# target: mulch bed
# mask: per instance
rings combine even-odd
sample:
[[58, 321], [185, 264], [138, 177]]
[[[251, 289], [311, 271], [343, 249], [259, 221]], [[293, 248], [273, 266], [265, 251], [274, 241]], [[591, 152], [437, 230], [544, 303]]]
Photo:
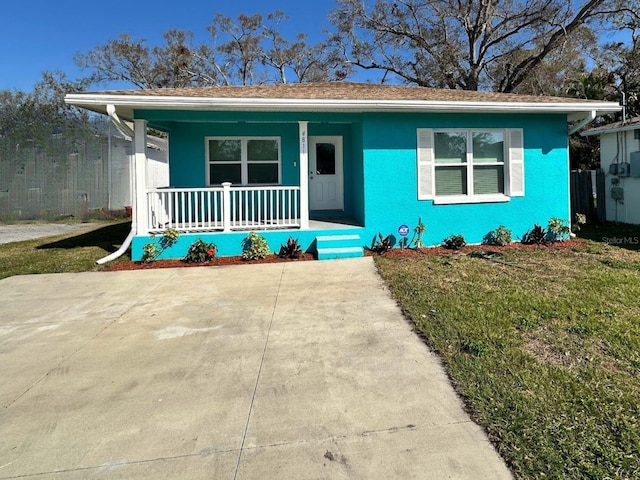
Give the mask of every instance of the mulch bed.
[[[485, 245], [468, 245], [459, 250], [453, 250], [442, 247], [430, 247], [419, 249], [403, 249], [395, 248], [382, 255], [393, 257], [406, 257], [426, 255], [432, 256], [458, 254], [481, 250], [487, 252], [503, 252], [517, 250], [523, 251], [550, 250], [565, 250], [583, 246], [586, 241], [579, 239], [571, 239], [566, 241], [550, 243], [546, 245], [526, 245], [519, 243], [514, 243], [504, 247]], [[261, 260], [244, 260], [241, 256], [221, 257], [216, 257], [212, 261], [200, 263], [188, 263], [180, 259], [158, 260], [149, 263], [137, 262], [123, 262], [109, 266], [106, 270], [111, 271], [134, 270], [165, 268], [198, 267], [215, 266], [271, 263], [294, 262], [316, 260], [312, 254], [305, 253], [298, 259], [284, 259], [272, 254]], [[365, 256], [378, 255], [365, 248]]]
[[[383, 255], [393, 257], [406, 257], [426, 255], [432, 256], [458, 254], [466, 254], [475, 251], [481, 250], [487, 252], [527, 251], [550, 250], [566, 250], [584, 246], [585, 241], [581, 239], [572, 239], [564, 241], [549, 243], [545, 245], [527, 245], [520, 243], [515, 243], [505, 246], [477, 245], [468, 245], [458, 250], [448, 249], [440, 246], [436, 247], [429, 247], [418, 249], [403, 249], [395, 248], [384, 253]], [[365, 248], [365, 255], [370, 256], [378, 255]]]
[[179, 259], [163, 260], [157, 260], [149, 263], [137, 262], [132, 261], [115, 264], [105, 269], [109, 271], [136, 270], [166, 268], [198, 267], [231, 265], [252, 264], [271, 263], [294, 262], [314, 260], [314, 255], [305, 252], [299, 259], [283, 259], [274, 254], [270, 255], [263, 259], [259, 260], [244, 260], [241, 256], [223, 257], [215, 257], [212, 261], [199, 263], [189, 263]]

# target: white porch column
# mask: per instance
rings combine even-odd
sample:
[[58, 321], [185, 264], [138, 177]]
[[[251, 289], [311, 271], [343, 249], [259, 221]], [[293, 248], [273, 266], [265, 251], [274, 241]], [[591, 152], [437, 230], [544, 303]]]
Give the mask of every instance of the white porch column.
[[147, 121], [138, 119], [134, 121], [134, 130], [135, 134], [134, 143], [134, 197], [133, 216], [132, 220], [138, 234], [148, 234], [148, 211], [146, 189], [146, 175], [147, 157], [146, 153], [147, 139]]
[[299, 121], [300, 161], [299, 159], [300, 175], [300, 229], [309, 229], [309, 175], [308, 146], [308, 121]]
[[223, 232], [231, 232], [231, 193], [230, 189], [232, 184], [229, 182], [223, 182], [222, 185], [223, 189], [222, 204], [222, 210]]

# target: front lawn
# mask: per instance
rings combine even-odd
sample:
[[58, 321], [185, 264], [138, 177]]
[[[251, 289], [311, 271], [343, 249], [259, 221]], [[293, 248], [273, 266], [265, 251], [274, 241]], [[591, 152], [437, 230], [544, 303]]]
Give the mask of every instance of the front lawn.
[[484, 427], [517, 478], [640, 478], [640, 253], [589, 241], [583, 246], [565, 250], [509, 251], [502, 256], [478, 258], [468, 254], [397, 256], [379, 256], [375, 258], [379, 270], [404, 310], [431, 347], [440, 355], [451, 378], [473, 418]]
[[[114, 251], [122, 244], [131, 228], [131, 222], [124, 220], [106, 221], [88, 224], [86, 230], [53, 237], [4, 244], [0, 244], [0, 279], [15, 275], [42, 273], [57, 273], [101, 270], [106, 267], [96, 265], [95, 261]], [[129, 260], [129, 255], [119, 258], [115, 263]]]

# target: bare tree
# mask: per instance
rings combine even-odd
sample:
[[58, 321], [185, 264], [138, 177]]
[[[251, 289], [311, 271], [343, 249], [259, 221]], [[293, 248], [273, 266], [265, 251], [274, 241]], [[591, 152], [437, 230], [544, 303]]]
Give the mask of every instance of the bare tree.
[[96, 47], [87, 53], [77, 53], [74, 60], [79, 67], [93, 70], [90, 78], [92, 83], [111, 82], [116, 81], [129, 83], [138, 88], [156, 88], [152, 72], [153, 68], [150, 50], [144, 40], [135, 40], [128, 34], [121, 34], [118, 38]]
[[324, 43], [313, 45], [308, 44], [306, 34], [300, 33], [290, 41], [280, 34], [282, 25], [288, 18], [281, 10], [268, 15], [265, 21], [260, 14], [250, 15], [241, 14], [235, 19], [219, 13], [206, 28], [210, 36], [208, 42], [194, 44], [193, 32], [173, 29], [163, 33], [164, 44], [150, 47], [145, 40], [132, 38], [130, 34], [121, 34], [118, 38], [96, 47], [86, 53], [78, 53], [75, 58], [76, 65], [91, 71], [90, 83], [121, 82], [143, 89], [172, 87], [209, 86], [241, 84], [302, 82], [341, 79], [345, 77], [340, 60], [332, 56]]
[[624, 0], [584, 0], [578, 5], [566, 0], [396, 0], [392, 1], [378, 0], [371, 8], [361, 0], [338, 0], [338, 8], [330, 14], [337, 31], [330, 37], [334, 47], [348, 65], [367, 70], [375, 70], [396, 75], [406, 82], [419, 85], [473, 90], [490, 89], [505, 92], [513, 92], [524, 82], [548, 59], [587, 27], [604, 24], [613, 16], [627, 11], [636, 16], [640, 8]]
[[263, 45], [262, 64], [273, 68], [277, 75], [271, 80], [277, 83], [288, 83], [287, 71], [295, 74], [295, 81], [299, 83], [338, 80], [343, 79], [340, 59], [336, 59], [330, 56], [327, 44], [321, 42], [311, 46], [307, 40], [307, 33], [298, 33], [292, 43], [280, 35], [281, 23], [289, 18], [281, 11], [277, 11], [268, 15], [267, 21], [263, 27]]
[[262, 16], [258, 14], [249, 16], [244, 14], [239, 14], [237, 23], [231, 18], [218, 13], [214, 18], [212, 24], [206, 27], [215, 42], [221, 33], [229, 39], [216, 47], [217, 51], [222, 54], [221, 69], [227, 72], [242, 85], [247, 85], [255, 82], [260, 76], [257, 68], [263, 56], [263, 51], [260, 44], [262, 25]]
[[141, 89], [214, 85], [218, 84], [219, 73], [213, 51], [192, 46], [193, 32], [173, 29], [163, 33], [164, 44], [150, 48], [145, 40], [132, 38], [129, 34], [122, 34], [116, 39], [96, 47], [87, 53], [78, 53], [74, 60], [80, 67], [93, 71], [89, 77], [91, 83], [116, 82], [124, 82]]

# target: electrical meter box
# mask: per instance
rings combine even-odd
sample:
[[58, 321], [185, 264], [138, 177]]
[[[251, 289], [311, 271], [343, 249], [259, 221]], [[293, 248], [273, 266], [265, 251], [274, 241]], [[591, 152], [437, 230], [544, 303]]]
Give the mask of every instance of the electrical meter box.
[[617, 168], [618, 172], [618, 176], [623, 177], [629, 176], [630, 172], [630, 164], [626, 163], [620, 163]]
[[630, 157], [630, 176], [636, 178], [640, 178], [640, 151], [635, 151], [637, 152], [631, 152]]
[[612, 199], [619, 200], [623, 200], [624, 196], [624, 192], [622, 187], [611, 187], [611, 195]]
[[617, 175], [618, 171], [618, 165], [617, 163], [613, 163], [609, 165], [609, 174], [613, 175]]

